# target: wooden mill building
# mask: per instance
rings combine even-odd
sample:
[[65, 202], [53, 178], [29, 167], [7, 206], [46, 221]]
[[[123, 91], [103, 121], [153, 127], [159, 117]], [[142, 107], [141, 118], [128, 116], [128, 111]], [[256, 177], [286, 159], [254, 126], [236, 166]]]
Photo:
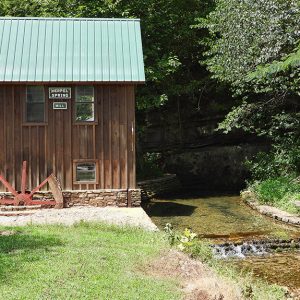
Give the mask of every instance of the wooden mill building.
[[[52, 18], [0, 18], [0, 174], [17, 189], [21, 183], [21, 169], [22, 161], [28, 161], [28, 190], [32, 189], [53, 172], [59, 180], [67, 202], [73, 204], [82, 202], [94, 205], [116, 205], [123, 206], [138, 205], [140, 194], [136, 186], [135, 163], [135, 86], [145, 81], [140, 25], [139, 19], [74, 19]], [[5, 187], [0, 183], [0, 192], [6, 192]]]

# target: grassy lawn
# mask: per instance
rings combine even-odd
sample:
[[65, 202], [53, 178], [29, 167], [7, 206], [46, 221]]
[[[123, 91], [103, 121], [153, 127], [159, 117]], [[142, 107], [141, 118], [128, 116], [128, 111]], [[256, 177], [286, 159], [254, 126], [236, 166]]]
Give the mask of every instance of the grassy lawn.
[[0, 298], [5, 300], [30, 299], [113, 299], [156, 299], [180, 299], [181, 295], [178, 289], [178, 282], [154, 278], [144, 275], [137, 270], [140, 265], [158, 255], [161, 250], [169, 247], [161, 234], [142, 231], [137, 229], [123, 228], [101, 225], [80, 224], [73, 227], [50, 226], [40, 227], [34, 226], [19, 228], [19, 234], [8, 236], [0, 236]]

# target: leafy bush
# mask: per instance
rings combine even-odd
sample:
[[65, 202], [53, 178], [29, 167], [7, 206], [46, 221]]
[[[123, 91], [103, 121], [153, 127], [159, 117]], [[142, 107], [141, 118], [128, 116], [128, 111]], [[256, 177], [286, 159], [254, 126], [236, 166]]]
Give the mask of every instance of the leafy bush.
[[246, 162], [246, 164], [254, 180], [258, 180], [262, 181], [270, 178], [285, 177], [289, 178], [292, 177], [297, 178], [300, 174], [300, 137], [299, 133], [300, 123], [300, 113], [287, 113], [283, 111], [271, 117], [271, 118], [266, 129], [255, 130], [258, 135], [267, 137], [272, 143], [270, 151], [266, 153], [264, 152], [258, 153], [255, 158]]
[[279, 177], [277, 178], [271, 178], [261, 182], [255, 184], [254, 187], [256, 193], [259, 197], [260, 200], [265, 203], [269, 203], [276, 202], [282, 199], [289, 193], [295, 193], [300, 192], [300, 188], [298, 183], [293, 183], [292, 179], [284, 177]]
[[258, 201], [264, 204], [269, 204], [275, 206], [293, 213], [299, 212], [299, 209], [296, 208], [294, 204], [295, 201], [300, 200], [300, 184], [295, 180], [291, 178], [285, 177], [279, 177], [275, 178], [271, 178], [258, 182], [253, 183], [250, 188], [253, 190], [257, 197]]

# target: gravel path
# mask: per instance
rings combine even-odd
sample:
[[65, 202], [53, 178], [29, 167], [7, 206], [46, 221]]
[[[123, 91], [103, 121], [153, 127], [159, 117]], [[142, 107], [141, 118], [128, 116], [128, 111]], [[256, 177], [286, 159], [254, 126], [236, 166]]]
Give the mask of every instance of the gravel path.
[[[142, 228], [151, 231], [159, 230], [142, 208], [128, 208], [106, 207], [98, 207], [82, 206], [80, 207], [74, 207], [62, 209], [44, 209], [40, 210], [26, 211], [26, 215], [13, 215], [13, 211], [11, 216], [0, 216], [0, 226], [24, 226], [30, 224], [36, 224], [40, 225], [45, 224], [58, 224], [70, 226], [81, 221], [94, 222], [103, 222], [122, 226], [127, 225]], [[16, 214], [20, 214], [20, 212], [15, 212]]]

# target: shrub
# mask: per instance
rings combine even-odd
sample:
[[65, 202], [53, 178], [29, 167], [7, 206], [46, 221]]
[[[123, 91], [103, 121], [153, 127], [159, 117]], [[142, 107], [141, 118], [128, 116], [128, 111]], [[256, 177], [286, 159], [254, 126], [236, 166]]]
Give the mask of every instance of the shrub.
[[252, 184], [250, 187], [252, 189], [260, 203], [269, 204], [294, 213], [298, 212], [300, 210], [295, 207], [294, 202], [300, 199], [300, 184], [295, 180], [289, 177], [278, 177], [274, 178], [270, 178], [262, 181], [258, 181]]
[[251, 176], [254, 180], [264, 180], [268, 178], [283, 177], [296, 177], [300, 175], [300, 139], [293, 136], [289, 137], [281, 136], [279, 133], [276, 140], [272, 145], [270, 152], [262, 152], [258, 153], [254, 159], [246, 161], [246, 167], [250, 170]]
[[283, 199], [286, 195], [286, 194], [291, 193], [300, 192], [299, 185], [293, 182], [291, 178], [282, 177], [279, 177], [275, 178], [270, 178], [263, 181], [259, 182], [254, 185], [255, 191], [257, 195], [262, 202], [267, 203], [278, 202], [278, 201]]

